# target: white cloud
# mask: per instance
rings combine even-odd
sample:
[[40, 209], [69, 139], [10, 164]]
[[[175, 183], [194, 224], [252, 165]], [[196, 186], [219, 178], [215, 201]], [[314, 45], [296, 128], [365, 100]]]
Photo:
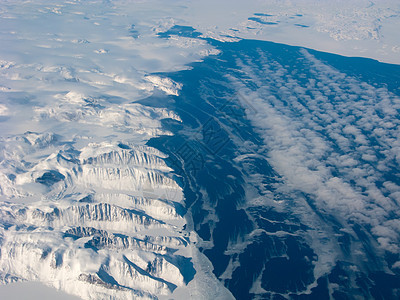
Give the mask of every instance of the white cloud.
[[[238, 68], [247, 76], [241, 80], [240, 71], [236, 77], [229, 77], [239, 92], [242, 105], [246, 108], [247, 115], [264, 139], [270, 164], [283, 176], [286, 188], [307, 193], [320, 213], [333, 216], [346, 228], [351, 232], [352, 222], [373, 228], [372, 234], [383, 250], [399, 253], [400, 228], [397, 223], [392, 222], [398, 217], [399, 186], [393, 181], [386, 181], [383, 188], [380, 183], [394, 170], [398, 168], [397, 160], [400, 149], [398, 139], [400, 122], [396, 116], [400, 109], [399, 98], [383, 87], [377, 88], [338, 71], [317, 59], [302, 49], [302, 54], [305, 59], [304, 71], [312, 74], [305, 84], [286, 66], [282, 66], [266, 53], [259, 51], [259, 58], [241, 57], [237, 60]], [[311, 222], [313, 212], [303, 213], [304, 223]], [[251, 90], [245, 85], [248, 78], [258, 86]], [[300, 206], [304, 205], [300, 197], [297, 203], [289, 204]]]
[[9, 113], [9, 111], [6, 105], [2, 104], [0, 104], [0, 116], [7, 116]]

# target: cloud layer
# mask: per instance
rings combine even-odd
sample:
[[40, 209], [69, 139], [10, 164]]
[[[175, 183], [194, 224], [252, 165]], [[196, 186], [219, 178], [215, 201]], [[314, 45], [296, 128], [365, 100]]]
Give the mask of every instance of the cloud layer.
[[[288, 188], [299, 191], [311, 197], [312, 203], [321, 214], [334, 216], [343, 226], [343, 230], [351, 231], [354, 224], [361, 224], [378, 241], [380, 249], [399, 254], [400, 226], [398, 209], [400, 201], [398, 171], [400, 147], [399, 140], [399, 124], [400, 98], [390, 92], [383, 86], [377, 87], [341, 72], [316, 58], [305, 50], [301, 50], [299, 61], [293, 66], [283, 65], [266, 52], [260, 49], [256, 57], [238, 57], [237, 62], [240, 73], [230, 78], [238, 90], [242, 104], [246, 109], [247, 115], [263, 137], [266, 145], [270, 163], [283, 176]], [[247, 83], [249, 80], [255, 84], [252, 89]]]

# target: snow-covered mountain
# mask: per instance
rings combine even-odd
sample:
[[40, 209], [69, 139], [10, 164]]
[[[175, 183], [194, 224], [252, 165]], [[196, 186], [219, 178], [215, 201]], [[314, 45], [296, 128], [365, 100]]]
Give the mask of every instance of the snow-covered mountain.
[[[0, 266], [3, 283], [23, 280], [40, 281], [86, 299], [95, 299], [111, 297], [122, 299], [142, 298], [149, 299], [164, 295], [171, 295], [178, 287], [184, 287], [194, 279], [195, 274], [200, 274], [192, 260], [197, 251], [193, 243], [197, 238], [189, 231], [185, 230], [186, 224], [182, 190], [172, 176], [171, 169], [165, 163], [166, 156], [155, 149], [145, 145], [142, 141], [157, 134], [169, 134], [158, 128], [159, 120], [165, 118], [181, 121], [176, 114], [160, 109], [150, 109], [139, 104], [101, 105], [94, 99], [86, 99], [69, 91], [60, 101], [59, 105], [34, 109], [32, 118], [38, 123], [57, 122], [67, 130], [71, 122], [87, 131], [85, 135], [77, 129], [71, 137], [50, 132], [36, 132], [28, 131], [19, 135], [9, 135], [2, 140], [1, 162], [1, 190], [4, 201], [1, 205], [1, 251]], [[96, 142], [103, 128], [106, 134], [110, 129], [115, 133], [122, 132], [132, 138], [121, 140], [119, 135], [103, 138], [108, 142]]]
[[[166, 297], [185, 297], [202, 299], [208, 287], [210, 296], [231, 295], [214, 276], [195, 245], [198, 236], [187, 228], [182, 190], [172, 169], [165, 164], [166, 155], [145, 144], [152, 137], [172, 134], [161, 127], [161, 119], [181, 121], [177, 114], [164, 108], [153, 108], [136, 102], [153, 93], [179, 95], [180, 84], [151, 73], [158, 71], [171, 70], [171, 65], [181, 68], [194, 58], [185, 59], [180, 63], [150, 54], [154, 41], [171, 53], [164, 56], [172, 59], [180, 57], [171, 51], [171, 41], [161, 39], [148, 27], [149, 32], [141, 32], [144, 41], [137, 43], [132, 24], [128, 17], [113, 24], [119, 18], [112, 13], [119, 10], [110, 4], [68, 2], [56, 4], [50, 1], [17, 3], [12, 1], [1, 3], [2, 41], [1, 62], [1, 107], [0, 186], [1, 201], [0, 216], [0, 277], [3, 284], [21, 281], [38, 281], [86, 299], [150, 299]], [[188, 49], [198, 58], [213, 49], [203, 41], [195, 41], [191, 44], [174, 46], [178, 49]]]
[[85, 299], [341, 299], [373, 298], [396, 299], [400, 286], [398, 142], [400, 98], [398, 66], [365, 59], [349, 58], [264, 41], [270, 40], [352, 56], [361, 56], [397, 63], [400, 44], [394, 29], [400, 22], [400, 7], [396, 1], [356, 1], [344, 4], [339, 1], [235, 1], [214, 3], [189, 1], [98, 1], [39, 1], [3, 1], [0, 6], [0, 281], [4, 284], [25, 281], [36, 281]]

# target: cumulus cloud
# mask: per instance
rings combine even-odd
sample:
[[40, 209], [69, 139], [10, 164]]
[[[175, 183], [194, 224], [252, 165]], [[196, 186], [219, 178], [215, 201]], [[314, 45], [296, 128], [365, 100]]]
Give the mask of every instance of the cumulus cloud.
[[7, 106], [3, 105], [5, 104], [0, 104], [0, 116], [7, 116], [9, 114], [9, 110], [8, 110]]
[[[257, 58], [241, 57], [237, 59], [237, 65], [240, 72], [230, 78], [239, 92], [248, 116], [264, 138], [271, 164], [284, 178], [288, 186], [309, 195], [318, 209], [328, 215], [333, 215], [346, 227], [351, 228], [351, 223], [355, 222], [372, 228], [371, 232], [383, 249], [393, 252], [398, 252], [399, 230], [398, 225], [393, 222], [398, 216], [399, 187], [395, 181], [387, 180], [397, 168], [400, 146], [398, 141], [400, 121], [397, 117], [400, 106], [400, 99], [383, 87], [377, 87], [345, 74], [322, 62], [305, 50], [301, 50], [303, 72], [308, 74], [306, 81], [296, 74], [295, 70], [280, 64], [271, 56], [260, 50]], [[250, 79], [257, 87], [250, 88], [245, 83]]]

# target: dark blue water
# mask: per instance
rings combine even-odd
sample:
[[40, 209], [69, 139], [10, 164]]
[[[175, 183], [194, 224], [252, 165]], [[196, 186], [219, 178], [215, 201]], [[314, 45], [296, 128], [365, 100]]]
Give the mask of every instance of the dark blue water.
[[258, 17], [251, 17], [247, 19], [251, 21], [252, 21], [265, 25], [275, 25], [279, 23], [277, 22], [264, 21], [263, 19], [262, 19]]
[[[201, 251], [207, 256], [214, 266], [214, 273], [238, 299], [399, 299], [400, 278], [398, 270], [388, 268], [399, 259], [397, 254], [387, 253], [382, 257], [375, 250], [369, 228], [361, 224], [345, 224], [337, 219], [335, 215], [320, 211], [310, 195], [291, 194], [283, 193], [279, 187], [286, 185], [280, 175], [269, 163], [263, 139], [247, 118], [236, 90], [225, 75], [230, 74], [244, 78], [249, 88], [256, 91], [257, 83], [245, 74], [238, 72], [237, 59], [250, 60], [262, 70], [261, 53], [270, 59], [284, 66], [300, 83], [316, 76], [302, 57], [300, 48], [267, 42], [245, 40], [235, 43], [224, 43], [206, 40], [222, 51], [222, 55], [207, 58], [202, 62], [193, 64], [192, 69], [163, 75], [184, 84], [179, 96], [169, 96], [169, 101], [158, 95], [141, 101], [145, 105], [165, 107], [179, 114], [183, 122], [179, 123], [173, 120], [163, 120], [163, 127], [173, 132], [174, 136], [163, 136], [151, 139], [148, 144], [169, 155], [167, 162], [174, 170], [185, 194], [185, 209], [191, 212], [194, 229], [203, 240], [211, 243], [199, 245]], [[267, 192], [271, 193], [276, 201], [294, 202], [301, 198], [308, 203], [310, 212], [330, 229], [341, 253], [334, 267], [327, 273], [318, 278], [314, 277], [314, 268], [319, 259], [309, 240], [305, 238], [310, 230], [319, 230], [299, 219], [297, 211], [278, 211], [273, 207], [261, 203], [249, 205], [250, 198], [263, 197]], [[315, 57], [344, 73], [399, 95], [400, 66], [384, 64], [369, 59], [349, 58], [309, 50]], [[197, 38], [200, 34], [190, 27], [176, 26], [160, 36], [166, 38], [173, 34]], [[351, 251], [353, 243], [362, 243], [367, 261], [354, 260]], [[395, 173], [389, 171], [387, 175], [393, 182], [398, 181], [398, 168]], [[235, 266], [227, 277], [223, 275], [231, 265]], [[334, 173], [341, 176], [343, 170], [332, 168]], [[256, 289], [252, 286], [257, 279], [261, 288]], [[345, 226], [353, 230], [353, 234], [343, 231]], [[328, 136], [323, 127], [319, 134]], [[266, 84], [269, 78], [261, 78]], [[329, 101], [334, 101], [334, 94]], [[393, 171], [397, 166], [391, 165]]]

